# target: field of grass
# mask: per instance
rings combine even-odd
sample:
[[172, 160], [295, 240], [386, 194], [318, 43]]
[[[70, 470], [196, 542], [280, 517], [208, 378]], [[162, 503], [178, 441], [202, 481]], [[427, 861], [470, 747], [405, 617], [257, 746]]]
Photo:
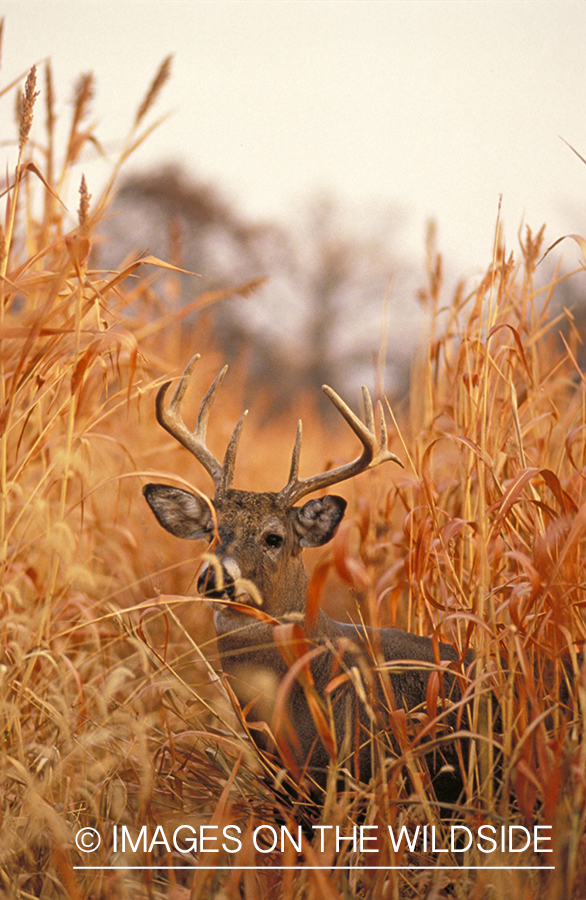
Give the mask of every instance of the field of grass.
[[[379, 761], [370, 786], [337, 794], [332, 783], [318, 806], [302, 784], [286, 792], [287, 776], [255, 751], [238, 721], [218, 672], [211, 613], [194, 588], [203, 545], [181, 543], [162, 532], [145, 505], [140, 488], [149, 479], [210, 488], [198, 466], [154, 422], [154, 398], [161, 381], [177, 376], [195, 351], [203, 355], [184, 409], [194, 409], [222, 364], [205, 311], [215, 296], [197, 297], [197, 277], [186, 306], [202, 310], [196, 327], [165, 311], [165, 297], [174, 298], [176, 272], [159, 260], [157, 293], [138, 260], [121, 260], [118, 272], [98, 271], [91, 260], [112, 187], [94, 199], [76, 164], [82, 147], [93, 138], [85, 117], [92, 81], [79, 81], [65, 151], [56, 147], [50, 67], [3, 92], [21, 97], [15, 136], [4, 134], [9, 182], [4, 192], [0, 247], [0, 723], [0, 898], [317, 898], [321, 900], [425, 898], [586, 898], [586, 680], [578, 657], [586, 632], [586, 379], [577, 362], [580, 340], [570, 312], [553, 308], [556, 277], [544, 288], [534, 287], [543, 238], [527, 233], [514, 259], [497, 248], [484, 279], [469, 293], [462, 287], [449, 299], [441, 291], [441, 260], [429, 249], [429, 284], [422, 294], [431, 322], [428, 344], [414, 363], [409, 400], [388, 414], [394, 451], [406, 462], [405, 471], [388, 465], [343, 487], [350, 509], [332, 544], [309, 560], [329, 611], [359, 610], [367, 622], [391, 624], [475, 648], [484, 664], [474, 687], [497, 695], [503, 721], [497, 730], [484, 703], [474, 705], [478, 740], [467, 764], [465, 796], [451, 818], [438, 816], [416, 737], [404, 716], [393, 714], [404, 757]], [[284, 485], [298, 414], [306, 426], [302, 468], [309, 474], [357, 453], [351, 437], [319, 422], [311, 397], [301, 397], [295, 414], [266, 424], [253, 409], [241, 441], [236, 486], [267, 491]], [[235, 364], [210, 425], [210, 443], [221, 454], [243, 406], [238, 393], [244, 370]], [[153, 105], [168, 72], [164, 65], [139, 110], [112, 177], [149, 132]], [[449, 846], [455, 824], [499, 835], [493, 852]], [[427, 833], [429, 842], [395, 848], [387, 827]], [[74, 178], [81, 185], [78, 215], [65, 211], [59, 195]], [[528, 829], [533, 839], [527, 850], [501, 848], [501, 829], [515, 826], [516, 848]], [[433, 723], [436, 699], [430, 693], [418, 719]], [[179, 826], [181, 852], [169, 841]], [[299, 854], [286, 832], [303, 843]]]

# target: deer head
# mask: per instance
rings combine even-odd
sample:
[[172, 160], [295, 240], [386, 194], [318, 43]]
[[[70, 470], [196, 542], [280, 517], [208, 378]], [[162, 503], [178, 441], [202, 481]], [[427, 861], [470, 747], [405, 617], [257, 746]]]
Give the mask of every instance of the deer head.
[[256, 605], [274, 619], [304, 613], [307, 578], [300, 557], [303, 548], [325, 545], [332, 537], [344, 514], [347, 501], [335, 495], [312, 499], [300, 506], [294, 505], [305, 496], [350, 478], [387, 460], [400, 461], [389, 449], [382, 405], [378, 405], [379, 435], [377, 439], [372, 402], [368, 390], [363, 387], [364, 423], [360, 420], [331, 388], [324, 386], [323, 390], [363, 444], [362, 454], [351, 463], [303, 479], [298, 478], [302, 428], [299, 422], [288, 482], [279, 493], [261, 493], [236, 490], [232, 486], [237, 448], [246, 412], [242, 415], [233, 432], [222, 465], [206, 446], [206, 431], [212, 403], [227, 370], [227, 365], [217, 376], [203, 400], [193, 433], [184, 423], [179, 409], [194, 365], [199, 356], [195, 356], [188, 365], [168, 409], [165, 400], [170, 383], [163, 384], [157, 395], [156, 410], [158, 422], [200, 462], [212, 478], [215, 488], [214, 501], [181, 489], [163, 484], [147, 484], [143, 493], [160, 524], [177, 537], [195, 540], [204, 539], [210, 542], [214, 555], [203, 567], [198, 580], [198, 590], [202, 595], [217, 601], [217, 615], [231, 616], [230, 603]]

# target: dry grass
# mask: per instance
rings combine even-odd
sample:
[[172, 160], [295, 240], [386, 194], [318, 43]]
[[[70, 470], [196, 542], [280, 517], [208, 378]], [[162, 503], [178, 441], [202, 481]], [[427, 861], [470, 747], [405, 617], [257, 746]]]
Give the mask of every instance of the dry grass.
[[[200, 471], [154, 424], [154, 394], [162, 378], [177, 373], [195, 350], [202, 352], [201, 386], [207, 385], [221, 364], [203, 319], [195, 333], [164, 316], [137, 261], [122, 261], [119, 274], [93, 270], [91, 248], [112, 187], [93, 201], [83, 180], [77, 225], [58, 200], [85, 143], [96, 141], [84, 121], [93, 86], [87, 78], [78, 85], [62, 169], [56, 154], [50, 70], [47, 66], [43, 92], [47, 110], [45, 139], [35, 138], [35, 78], [29, 76], [19, 108], [14, 177], [3, 197], [0, 327], [0, 532], [2, 587], [0, 606], [1, 746], [0, 896], [24, 898], [370, 898], [449, 897], [574, 898], [586, 896], [586, 744], [582, 727], [586, 689], [575, 651], [584, 642], [586, 417], [584, 376], [575, 363], [574, 335], [563, 345], [549, 307], [554, 283], [537, 294], [533, 277], [542, 239], [527, 233], [519, 266], [497, 254], [480, 286], [441, 307], [439, 259], [430, 253], [430, 285], [424, 296], [433, 322], [429, 348], [414, 366], [410, 404], [398, 417], [395, 448], [409, 463], [405, 474], [383, 469], [347, 488], [351, 502], [348, 520], [315, 570], [316, 591], [327, 573], [330, 604], [353, 587], [365, 620], [394, 624], [476, 647], [484, 663], [480, 686], [489, 685], [500, 701], [502, 728], [495, 731], [483, 703], [474, 706], [479, 740], [467, 766], [465, 800], [453, 818], [476, 830], [481, 825], [551, 825], [553, 853], [440, 854], [400, 848], [381, 838], [376, 854], [354, 854], [348, 840], [336, 848], [335, 825], [347, 837], [355, 826], [436, 826], [438, 846], [445, 847], [451, 820], [438, 818], [415, 736], [396, 719], [413, 785], [404, 781], [401, 766], [380, 761], [369, 790], [338, 795], [331, 785], [320, 808], [303, 795], [288, 796], [264, 773], [271, 767], [248, 743], [213, 667], [215, 652], [209, 610], [193, 594], [200, 547], [190, 557], [150, 519], [139, 490], [146, 479], [176, 471], [206, 490]], [[237, 478], [246, 488], [273, 489], [283, 485], [294, 429], [292, 421], [257, 426], [252, 414], [242, 441]], [[233, 823], [242, 829], [242, 849], [235, 853], [202, 849], [197, 877], [178, 867], [195, 861], [165, 847], [159, 826], [170, 836], [177, 825], [225, 827]], [[251, 833], [260, 823], [296, 832], [302, 823], [305, 868], [291, 870], [298, 858], [290, 843], [265, 855], [254, 848]], [[215, 411], [210, 442], [223, 446], [240, 411], [237, 366], [222, 408]], [[308, 471], [323, 469], [325, 440], [308, 398], [300, 400], [308, 435], [303, 462]], [[169, 70], [166, 60], [138, 112], [119, 165], [152, 129], [138, 132]], [[103, 840], [96, 853], [81, 853], [74, 842], [78, 830], [96, 827]], [[135, 837], [146, 827], [148, 849], [111, 849], [123, 826]], [[176, 291], [173, 268], [160, 267], [162, 290]], [[354, 453], [344, 434], [336, 438], [336, 458]], [[528, 866], [504, 871], [465, 869], [462, 865]], [[567, 677], [570, 697], [562, 708], [557, 699]], [[187, 304], [202, 307], [217, 298], [206, 296]], [[434, 697], [428, 696], [427, 718], [433, 722]], [[334, 826], [320, 841], [319, 825]]]

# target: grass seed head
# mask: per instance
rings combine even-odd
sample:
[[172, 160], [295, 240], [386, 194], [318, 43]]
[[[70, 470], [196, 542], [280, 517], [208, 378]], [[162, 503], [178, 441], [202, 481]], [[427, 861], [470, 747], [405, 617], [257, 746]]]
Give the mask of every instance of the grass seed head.
[[144, 117], [155, 102], [162, 88], [170, 76], [171, 68], [172, 55], [168, 55], [163, 61], [136, 115], [135, 122], [135, 127], [138, 126]]
[[89, 110], [89, 106], [94, 95], [94, 76], [92, 72], [84, 74], [80, 77], [76, 85], [74, 97], [74, 106], [68, 146], [67, 151], [67, 164], [71, 164], [76, 162], [84, 145], [89, 137], [89, 132], [80, 131], [80, 124], [87, 115]]
[[45, 67], [45, 85], [46, 95], [47, 131], [49, 135], [52, 135], [55, 123], [54, 102], [54, 94], [52, 73], [50, 61], [47, 61]]
[[36, 86], [36, 66], [33, 66], [27, 77], [25, 88], [19, 112], [19, 149], [22, 150], [29, 137], [33, 119], [33, 111], [35, 102], [39, 92], [35, 90]]
[[91, 101], [94, 95], [94, 76], [92, 72], [81, 75], [75, 87], [74, 111], [73, 120], [75, 129], [79, 124], [87, 115]]
[[80, 226], [83, 230], [87, 228], [88, 221], [89, 207], [91, 196], [88, 190], [85, 175], [82, 173], [80, 188], [79, 187], [80, 203], [78, 213], [78, 217]]

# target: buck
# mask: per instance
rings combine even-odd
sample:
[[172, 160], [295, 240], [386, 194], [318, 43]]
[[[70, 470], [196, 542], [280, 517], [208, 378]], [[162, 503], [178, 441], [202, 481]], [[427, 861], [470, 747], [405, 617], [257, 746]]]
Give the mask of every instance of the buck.
[[[329, 386], [322, 389], [363, 445], [361, 454], [352, 462], [307, 478], [300, 478], [301, 422], [298, 427], [288, 482], [278, 493], [249, 492], [232, 488], [237, 448], [246, 411], [235, 426], [222, 465], [206, 446], [206, 433], [211, 406], [228, 367], [221, 371], [203, 399], [193, 433], [184, 423], [180, 408], [197, 355], [188, 365], [168, 408], [164, 404], [170, 381], [160, 388], [156, 401], [157, 421], [198, 460], [214, 481], [214, 500], [169, 485], [147, 484], [143, 495], [161, 525], [178, 538], [209, 541], [212, 551], [199, 573], [198, 592], [215, 604], [214, 619], [222, 670], [259, 746], [275, 749], [296, 777], [306, 775], [323, 788], [331, 757], [355, 779], [366, 783], [372, 775], [372, 761], [381, 746], [386, 754], [398, 753], [397, 711], [415, 711], [424, 719], [429, 702], [428, 689], [439, 702], [439, 711], [461, 697], [457, 676], [447, 670], [452, 666], [462, 674], [460, 654], [451, 645], [392, 628], [371, 629], [337, 622], [322, 611], [307, 608], [308, 578], [301, 557], [303, 548], [324, 546], [333, 536], [345, 512], [346, 500], [330, 494], [296, 505], [301, 499], [389, 461], [402, 464], [389, 449], [382, 405], [377, 408], [378, 436], [370, 393], [363, 387], [364, 417], [363, 422]], [[444, 711], [431, 734], [448, 733], [447, 752], [426, 752], [438, 797], [454, 800], [461, 784], [455, 750], [449, 739], [456, 723], [456, 714]], [[389, 721], [381, 723], [379, 698], [383, 698]], [[366, 659], [377, 661], [376, 677], [370, 677]]]

